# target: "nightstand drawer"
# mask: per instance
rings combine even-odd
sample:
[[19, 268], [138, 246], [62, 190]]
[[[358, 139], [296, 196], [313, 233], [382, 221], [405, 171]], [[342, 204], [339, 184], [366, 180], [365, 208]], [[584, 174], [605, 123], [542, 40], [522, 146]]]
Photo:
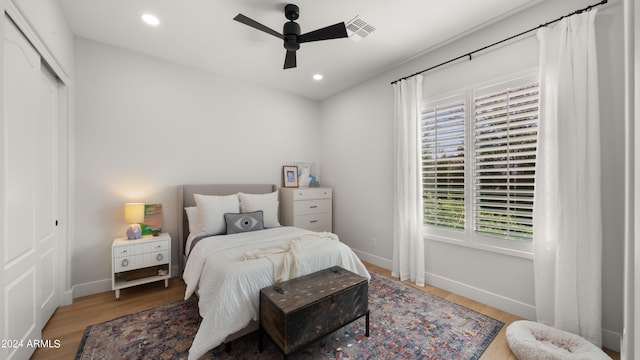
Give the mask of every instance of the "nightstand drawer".
[[321, 213], [319, 214], [315, 214], [296, 216], [294, 217], [293, 226], [308, 229], [326, 228], [329, 229], [331, 228], [331, 213]]
[[114, 258], [114, 272], [120, 272], [134, 270], [141, 268], [169, 263], [169, 257], [168, 250], [164, 250], [162, 251], [152, 252], [141, 254]]
[[144, 253], [155, 252], [157, 251], [168, 250], [169, 241], [157, 241], [156, 242], [152, 242], [144, 244]]
[[135, 240], [132, 240], [132, 244], [122, 245], [113, 247], [113, 257], [129, 256], [148, 253], [156, 251], [168, 250], [169, 246], [169, 240], [162, 240], [150, 242], [139, 243], [135, 243]]
[[294, 190], [293, 195], [293, 200], [296, 201], [300, 200], [319, 199], [330, 199], [332, 196], [332, 188], [306, 188], [302, 190]]
[[140, 268], [140, 266], [136, 266], [136, 262], [137, 258], [134, 254], [130, 256], [120, 257], [115, 257], [113, 266], [114, 272], [121, 272], [125, 271], [134, 270], [138, 268]]
[[137, 248], [133, 245], [125, 245], [121, 246], [113, 247], [113, 256], [115, 257], [130, 256], [135, 255], [135, 248]]
[[169, 262], [169, 255], [168, 250], [162, 250], [164, 251], [159, 251], [151, 253], [150, 255], [150, 259], [148, 259], [150, 265], [149, 266], [165, 264]]
[[153, 252], [137, 255], [135, 257], [135, 263], [136, 267], [140, 268], [158, 265], [165, 264], [169, 262], [168, 251], [166, 250], [159, 251]]
[[293, 205], [295, 216], [304, 215], [314, 214], [321, 213], [327, 213], [331, 212], [331, 199], [316, 199], [312, 200], [307, 200], [295, 201]]

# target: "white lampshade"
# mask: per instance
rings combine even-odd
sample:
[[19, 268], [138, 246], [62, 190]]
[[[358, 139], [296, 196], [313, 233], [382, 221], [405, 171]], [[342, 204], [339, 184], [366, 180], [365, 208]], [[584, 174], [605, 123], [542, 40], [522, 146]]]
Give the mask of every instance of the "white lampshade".
[[124, 215], [125, 219], [125, 223], [129, 224], [140, 223], [144, 222], [144, 203], [126, 203], [125, 206]]
[[125, 222], [130, 225], [127, 230], [127, 237], [131, 240], [140, 238], [141, 234], [141, 230], [140, 223], [144, 222], [144, 216], [145, 208], [144, 203], [126, 203], [124, 212]]

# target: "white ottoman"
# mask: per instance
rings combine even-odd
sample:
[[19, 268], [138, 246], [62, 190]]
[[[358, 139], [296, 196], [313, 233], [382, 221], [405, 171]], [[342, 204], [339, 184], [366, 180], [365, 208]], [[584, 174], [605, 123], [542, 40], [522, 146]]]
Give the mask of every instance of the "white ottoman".
[[514, 322], [507, 327], [506, 334], [508, 344], [515, 356], [520, 360], [562, 360], [566, 359], [603, 360], [612, 359], [592, 343], [577, 335], [539, 323], [525, 320], [520, 320]]

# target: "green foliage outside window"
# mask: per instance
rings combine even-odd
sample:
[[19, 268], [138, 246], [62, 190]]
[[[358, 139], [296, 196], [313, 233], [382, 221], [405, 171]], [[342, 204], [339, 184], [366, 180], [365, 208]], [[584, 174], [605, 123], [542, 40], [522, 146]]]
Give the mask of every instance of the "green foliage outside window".
[[[532, 241], [532, 230], [533, 196], [535, 181], [536, 147], [537, 140], [539, 87], [537, 83], [485, 94], [475, 98], [471, 116], [467, 114], [464, 100], [453, 101], [444, 105], [424, 109], [422, 120], [422, 172], [424, 224], [454, 230], [464, 231], [471, 224], [477, 234], [509, 240]], [[472, 208], [472, 224], [466, 223], [466, 205]], [[474, 120], [469, 127], [465, 122], [468, 116]], [[465, 190], [466, 178], [471, 187]]]

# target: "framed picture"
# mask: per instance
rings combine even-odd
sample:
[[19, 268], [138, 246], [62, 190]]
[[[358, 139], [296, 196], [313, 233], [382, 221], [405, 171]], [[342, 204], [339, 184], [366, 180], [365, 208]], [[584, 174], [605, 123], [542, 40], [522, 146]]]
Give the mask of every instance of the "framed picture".
[[283, 166], [283, 186], [286, 188], [295, 188], [299, 186], [298, 179], [298, 167], [296, 166]]

